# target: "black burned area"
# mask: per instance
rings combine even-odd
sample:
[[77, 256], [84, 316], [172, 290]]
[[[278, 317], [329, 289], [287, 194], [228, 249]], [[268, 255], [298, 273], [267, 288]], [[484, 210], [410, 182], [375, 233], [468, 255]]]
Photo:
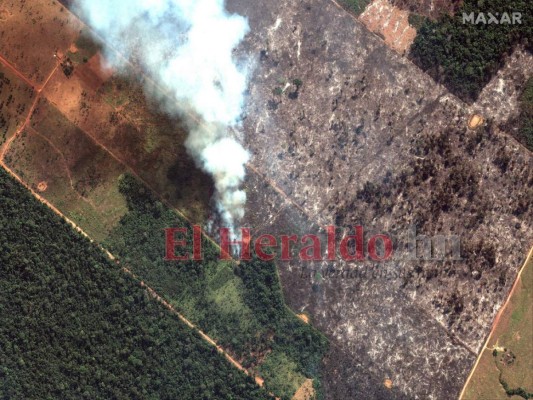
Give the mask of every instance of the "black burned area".
[[[367, 217], [359, 222], [370, 226], [374, 219], [392, 214], [395, 221], [407, 221], [416, 226], [418, 234], [433, 236], [439, 233], [443, 226], [443, 221], [455, 213], [462, 216], [461, 226], [450, 227], [450, 234], [461, 234], [461, 256], [467, 268], [458, 270], [454, 262], [449, 261], [437, 266], [432, 263], [420, 261], [413, 268], [414, 276], [406, 276], [401, 286], [419, 290], [442, 275], [460, 280], [477, 281], [474, 285], [477, 289], [472, 299], [467, 299], [452, 288], [445, 290], [443, 285], [434, 295], [432, 305], [446, 317], [448, 328], [456, 327], [460, 331], [464, 328], [458, 325], [458, 319], [464, 311], [464, 302], [471, 301], [475, 309], [488, 310], [492, 305], [487, 302], [481, 303], [475, 295], [486, 289], [501, 292], [509, 284], [507, 266], [496, 264], [497, 251], [494, 244], [482, 237], [472, 237], [467, 234], [481, 228], [491, 214], [502, 210], [500, 205], [491, 201], [491, 188], [483, 184], [481, 167], [473, 161], [477, 154], [481, 154], [489, 141], [500, 149], [489, 167], [498, 169], [505, 186], [515, 187], [516, 197], [506, 211], [517, 217], [529, 215], [531, 190], [518, 190], [518, 186], [533, 187], [533, 177], [527, 169], [521, 171], [522, 181], [508, 182], [504, 175], [515, 167], [510, 150], [506, 148], [504, 140], [495, 135], [493, 124], [489, 123], [470, 135], [464, 129], [450, 128], [440, 133], [419, 138], [411, 142], [414, 156], [404, 170], [394, 175], [390, 170], [378, 184], [367, 181], [358, 192], [354, 200], [336, 214], [336, 224], [342, 226], [350, 221], [354, 215]], [[398, 224], [392, 229], [392, 233], [404, 231], [407, 227]], [[476, 317], [472, 313], [464, 316], [466, 323]], [[398, 202], [405, 202], [410, 206], [403, 208], [396, 207]], [[411, 199], [419, 198], [414, 208]], [[516, 224], [517, 235], [522, 224]], [[369, 206], [373, 212], [368, 214]]]

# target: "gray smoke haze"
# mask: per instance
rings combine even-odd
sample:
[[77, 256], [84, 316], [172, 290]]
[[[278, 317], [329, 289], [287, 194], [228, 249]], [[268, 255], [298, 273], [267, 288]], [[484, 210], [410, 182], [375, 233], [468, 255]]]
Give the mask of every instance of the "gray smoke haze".
[[[190, 132], [185, 145], [199, 166], [213, 177], [215, 182], [217, 206], [223, 220], [231, 228], [243, 215], [247, 194], [240, 188], [245, 176], [245, 166], [250, 154], [235, 140], [229, 136], [228, 129], [238, 124], [242, 111], [247, 78], [246, 66], [239, 66], [231, 54], [249, 30], [247, 20], [241, 16], [227, 13], [223, 0], [77, 0], [77, 10], [83, 18], [106, 42], [105, 57], [112, 67], [120, 71], [125, 62], [116, 52], [139, 65], [165, 90], [171, 101], [164, 101], [165, 110], [186, 120]], [[153, 90], [146, 93], [153, 96]]]

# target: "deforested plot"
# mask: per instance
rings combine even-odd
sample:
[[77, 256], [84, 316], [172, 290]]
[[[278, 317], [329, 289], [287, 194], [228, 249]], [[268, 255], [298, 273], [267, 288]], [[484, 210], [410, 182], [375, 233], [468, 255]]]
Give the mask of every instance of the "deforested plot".
[[37, 85], [41, 85], [56, 65], [57, 59], [53, 56], [58, 52], [65, 52], [72, 42], [77, 37], [82, 25], [58, 2], [54, 0], [33, 1], [29, 0], [5, 0], [0, 3], [0, 55], [6, 59]]
[[11, 70], [0, 63], [0, 145], [3, 145], [16, 131], [24, 122], [31, 107], [34, 96], [34, 88], [24, 81]]
[[118, 178], [127, 169], [117, 161], [86, 134], [67, 119], [48, 101], [41, 98], [29, 123], [24, 130], [10, 145], [5, 154], [5, 162], [11, 168], [31, 187], [56, 206], [66, 215], [81, 226], [96, 240], [103, 240], [126, 211], [126, 205], [118, 191]]

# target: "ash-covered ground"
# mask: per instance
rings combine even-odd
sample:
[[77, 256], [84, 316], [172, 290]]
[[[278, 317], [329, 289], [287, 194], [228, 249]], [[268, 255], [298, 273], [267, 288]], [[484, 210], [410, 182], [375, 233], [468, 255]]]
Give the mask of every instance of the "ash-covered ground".
[[[386, 277], [359, 276], [348, 278], [330, 273], [341, 269], [360, 270], [370, 263], [323, 262], [311, 265], [295, 261], [278, 264], [287, 302], [297, 312], [305, 311], [331, 341], [331, 350], [324, 363], [323, 382], [327, 399], [421, 398], [446, 399], [457, 397], [490, 328], [492, 320], [509, 291], [532, 240], [531, 204], [533, 179], [531, 154], [506, 133], [506, 124], [517, 117], [516, 99], [533, 66], [531, 55], [517, 50], [474, 105], [465, 104], [400, 55], [395, 53], [346, 12], [327, 0], [273, 0], [266, 2], [228, 0], [228, 8], [250, 18], [251, 31], [239, 54], [255, 54], [257, 63], [251, 79], [244, 125], [246, 144], [253, 154], [246, 186], [249, 196], [246, 226], [273, 234], [314, 234], [326, 225], [349, 226], [359, 224], [372, 232], [385, 232], [396, 238], [405, 234], [412, 225], [423, 235], [454, 235], [460, 237], [462, 261], [406, 260], [397, 256], [390, 262], [376, 265], [374, 271], [389, 271]], [[467, 130], [467, 120], [474, 112], [483, 116], [486, 124], [477, 130]], [[391, 390], [384, 387], [383, 381], [388, 378], [394, 382]], [[322, 271], [321, 277], [311, 271], [314, 267]]]

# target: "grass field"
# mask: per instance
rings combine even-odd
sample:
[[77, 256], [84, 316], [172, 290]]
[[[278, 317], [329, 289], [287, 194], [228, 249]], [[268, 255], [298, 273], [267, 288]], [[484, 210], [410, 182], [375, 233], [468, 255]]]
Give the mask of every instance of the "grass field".
[[127, 210], [126, 204], [118, 191], [118, 178], [126, 169], [69, 121], [51, 104], [43, 99], [39, 104], [31, 120], [30, 124], [20, 136], [15, 139], [6, 155], [6, 163], [17, 172], [33, 188], [88, 232], [95, 240], [103, 240]]
[[514, 292], [502, 314], [473, 374], [462, 399], [467, 400], [475, 400], [524, 399], [533, 398], [533, 262], [530, 258], [524, 269]]

